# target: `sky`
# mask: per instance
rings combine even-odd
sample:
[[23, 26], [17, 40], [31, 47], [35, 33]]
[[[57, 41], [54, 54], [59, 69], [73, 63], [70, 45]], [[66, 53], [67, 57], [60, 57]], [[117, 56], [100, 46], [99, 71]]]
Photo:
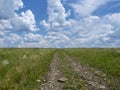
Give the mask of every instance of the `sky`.
[[120, 0], [0, 0], [0, 48], [8, 47], [27, 48], [72, 48], [91, 47], [120, 47]]

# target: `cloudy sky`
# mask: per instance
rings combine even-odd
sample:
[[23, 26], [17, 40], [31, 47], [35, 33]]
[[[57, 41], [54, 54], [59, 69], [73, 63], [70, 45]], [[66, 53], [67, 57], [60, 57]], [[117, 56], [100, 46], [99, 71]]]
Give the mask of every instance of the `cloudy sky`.
[[120, 0], [0, 0], [0, 47], [47, 47], [45, 48], [52, 47], [62, 48], [73, 47], [120, 47]]

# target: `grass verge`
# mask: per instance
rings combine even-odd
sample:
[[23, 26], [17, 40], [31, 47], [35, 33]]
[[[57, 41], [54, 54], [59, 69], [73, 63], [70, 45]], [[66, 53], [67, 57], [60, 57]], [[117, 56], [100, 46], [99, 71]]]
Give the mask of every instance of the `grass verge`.
[[65, 77], [69, 80], [65, 82], [64, 89], [77, 90], [86, 90], [85, 87], [85, 83], [82, 79], [81, 81], [79, 74], [74, 71], [70, 64], [68, 60], [66, 60], [66, 59], [61, 51], [59, 51], [59, 54], [58, 52], [60, 59], [60, 63], [61, 71], [64, 76]]
[[81, 64], [96, 68], [100, 69], [102, 71], [107, 74], [108, 80], [109, 78], [108, 84], [109, 82], [109, 88], [110, 86], [111, 90], [120, 90], [120, 76], [119, 78], [120, 74], [120, 49], [107, 49], [101, 48], [103, 49], [65, 49], [65, 52], [71, 56], [75, 57]]
[[42, 84], [48, 71], [49, 67], [50, 64], [54, 54], [55, 50], [56, 49], [0, 49], [0, 90], [39, 90], [40, 83], [41, 84]]

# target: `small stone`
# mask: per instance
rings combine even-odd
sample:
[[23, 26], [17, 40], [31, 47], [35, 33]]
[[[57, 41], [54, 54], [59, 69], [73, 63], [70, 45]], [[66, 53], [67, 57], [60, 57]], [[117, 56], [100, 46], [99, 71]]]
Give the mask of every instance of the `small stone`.
[[100, 71], [95, 71], [95, 74], [99, 76], [103, 76], [102, 75]]
[[87, 85], [86, 83], [85, 87], [89, 86]]
[[23, 55], [23, 59], [26, 59], [27, 57], [27, 55]]
[[53, 83], [53, 81], [49, 81], [49, 83]]
[[9, 63], [9, 61], [7, 60], [5, 60], [3, 61], [2, 62], [3, 65], [8, 65]]
[[100, 87], [101, 89], [105, 89], [105, 86], [101, 85]]
[[106, 77], [106, 74], [103, 73], [99, 71], [95, 71], [95, 74], [99, 76]]
[[60, 82], [66, 82], [68, 79], [64, 77], [62, 77], [57, 80]]
[[43, 80], [43, 82], [46, 82], [46, 80]]
[[92, 85], [91, 81], [90, 83], [89, 81], [89, 85]]
[[40, 81], [42, 80], [37, 80], [38, 83], [42, 82]]
[[88, 72], [85, 72], [86, 75]]
[[49, 85], [52, 89], [54, 86], [51, 82]]
[[106, 77], [106, 74], [101, 75], [104, 77]]

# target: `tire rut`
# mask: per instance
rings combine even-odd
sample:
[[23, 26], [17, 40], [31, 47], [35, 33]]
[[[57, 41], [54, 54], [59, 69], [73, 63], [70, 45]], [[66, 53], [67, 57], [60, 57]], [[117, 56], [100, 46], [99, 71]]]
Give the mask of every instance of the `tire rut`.
[[67, 55], [68, 54], [63, 53], [65, 58], [66, 58], [66, 61], [67, 59], [70, 63], [72, 67], [75, 71], [79, 73], [80, 78], [84, 80], [86, 83], [86, 89], [89, 90], [109, 90], [109, 89], [106, 82], [105, 78], [102, 78], [98, 76], [94, 73], [92, 72], [94, 71], [90, 70], [91, 69], [84, 66], [80, 65], [80, 63], [79, 63], [75, 60]]
[[41, 85], [41, 90], [62, 90], [63, 86], [63, 83], [59, 82], [58, 81], [59, 78], [62, 77], [61, 73], [59, 67], [60, 69], [59, 64], [59, 58], [57, 53], [55, 53], [53, 60], [50, 66], [50, 70], [48, 74], [48, 81], [45, 83]]

